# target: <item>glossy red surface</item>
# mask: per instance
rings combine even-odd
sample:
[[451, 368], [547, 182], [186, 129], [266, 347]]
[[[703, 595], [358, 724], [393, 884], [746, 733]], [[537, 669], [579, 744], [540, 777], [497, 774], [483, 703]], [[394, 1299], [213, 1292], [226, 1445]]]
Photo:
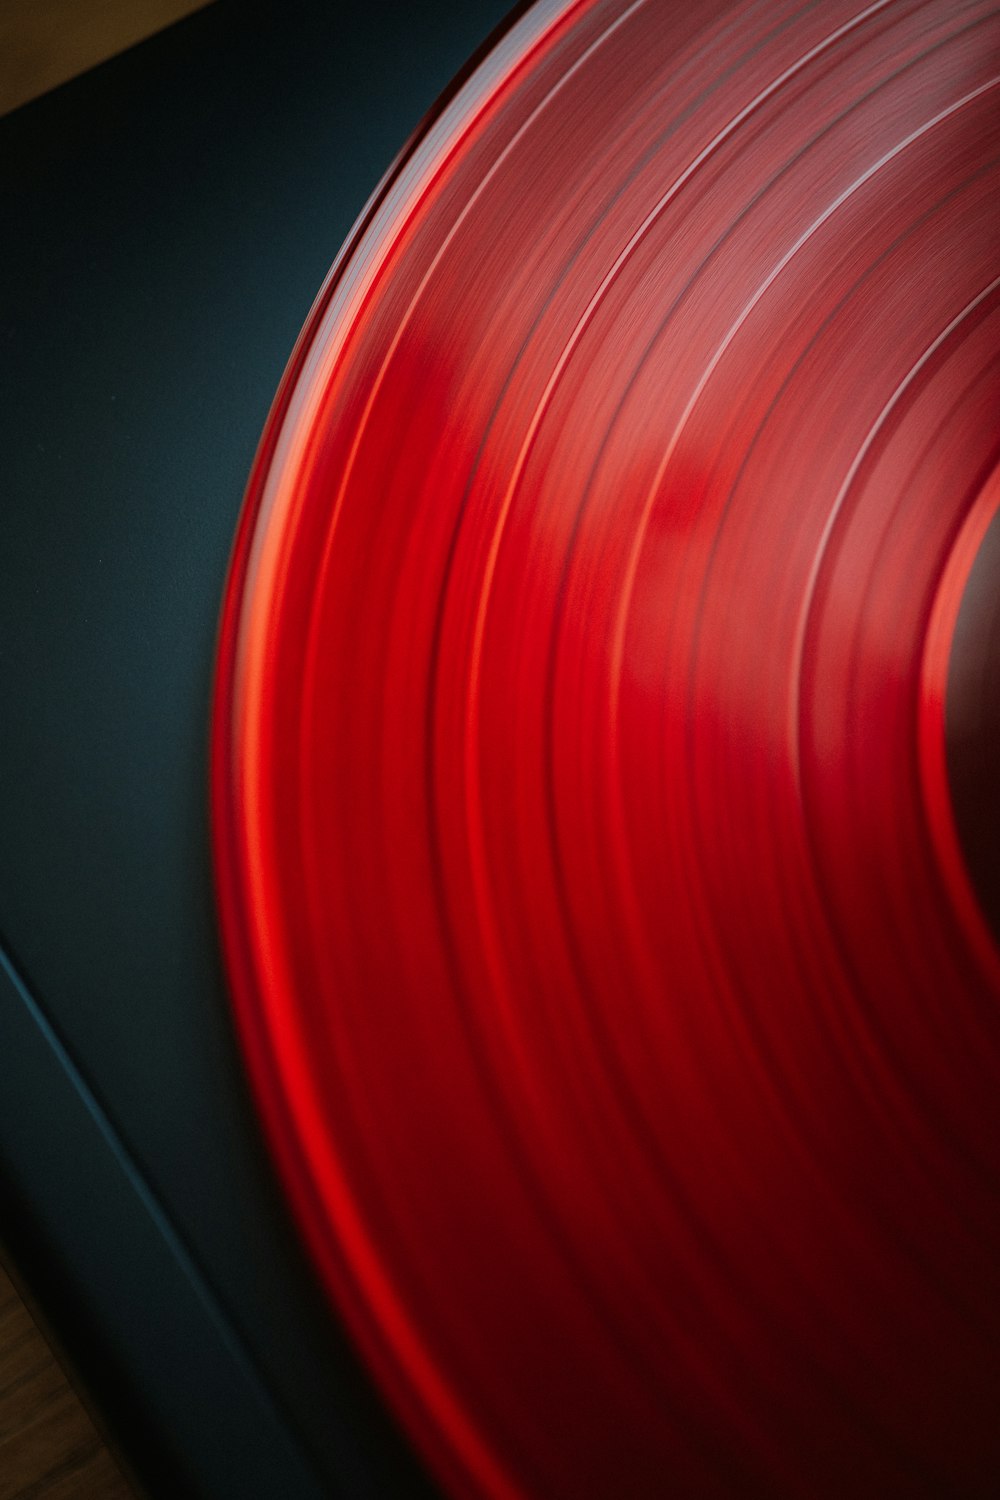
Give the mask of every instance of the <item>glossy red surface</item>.
[[949, 796], [943, 723], [951, 641], [966, 579], [998, 501], [1000, 362], [1000, 16], [985, 3], [582, 2], [529, 9], [389, 173], [322, 292], [293, 359], [257, 457], [225, 606], [215, 714], [213, 809], [222, 923], [240, 1030], [271, 1143], [317, 1267], [392, 1403], [446, 1487], [458, 1496], [988, 1495], [1000, 1484], [999, 956], [963, 864]]

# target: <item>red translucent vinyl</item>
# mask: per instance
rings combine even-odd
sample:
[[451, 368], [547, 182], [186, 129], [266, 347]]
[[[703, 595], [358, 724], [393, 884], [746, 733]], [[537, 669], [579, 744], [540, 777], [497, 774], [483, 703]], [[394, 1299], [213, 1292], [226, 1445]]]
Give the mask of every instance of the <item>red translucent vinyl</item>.
[[562, 0], [526, 11], [427, 124], [381, 186], [320, 295], [277, 398], [253, 472], [225, 602], [214, 718], [213, 817], [222, 928], [240, 1032], [271, 1145], [314, 1262], [384, 1392], [445, 1488], [457, 1496], [987, 1496], [1000, 1489], [1000, 1133], [1000, 957], [963, 862], [949, 789], [944, 723], [952, 639], [968, 575], [1000, 498], [1000, 14], [984, 3]]

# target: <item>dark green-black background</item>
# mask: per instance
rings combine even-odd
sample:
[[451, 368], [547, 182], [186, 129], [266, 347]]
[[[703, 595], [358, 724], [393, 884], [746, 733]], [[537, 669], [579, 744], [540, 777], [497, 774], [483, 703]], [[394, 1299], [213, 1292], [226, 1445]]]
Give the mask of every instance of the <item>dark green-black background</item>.
[[246, 1093], [218, 958], [207, 830], [206, 748], [216, 623], [231, 541], [253, 452], [282, 369], [325, 272], [376, 182], [436, 96], [505, 14], [504, 0], [440, 0], [440, 4], [241, 4], [222, 1], [0, 122], [0, 890], [0, 1236], [82, 1368], [141, 1479], [155, 1495], [270, 1499], [424, 1494], [428, 1487], [314, 1286], [275, 1188]]

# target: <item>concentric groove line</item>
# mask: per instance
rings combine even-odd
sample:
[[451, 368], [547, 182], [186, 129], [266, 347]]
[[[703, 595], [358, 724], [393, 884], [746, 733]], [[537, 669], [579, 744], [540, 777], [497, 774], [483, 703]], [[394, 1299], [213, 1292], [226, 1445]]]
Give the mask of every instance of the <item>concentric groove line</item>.
[[525, 12], [394, 167], [322, 289], [261, 442], [225, 606], [215, 713], [213, 813], [224, 941], [248, 1063], [281, 1175], [321, 1277], [392, 1407], [449, 1494], [528, 1499], [976, 1494], [1000, 1463], [993, 1394], [1000, 1389], [1000, 1131], [990, 1127], [1000, 1089], [1000, 959], [984, 936], [952, 823], [943, 742], [950, 634], [989, 498], [999, 239], [989, 228], [989, 192], [1000, 183], [993, 124], [996, 9], [931, 0], [796, 5], [793, 0], [555, 0]]

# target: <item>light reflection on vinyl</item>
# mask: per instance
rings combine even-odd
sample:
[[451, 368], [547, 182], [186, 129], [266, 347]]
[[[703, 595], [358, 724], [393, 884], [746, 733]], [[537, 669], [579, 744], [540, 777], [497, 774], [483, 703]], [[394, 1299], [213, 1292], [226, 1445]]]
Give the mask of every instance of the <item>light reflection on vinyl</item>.
[[987, 1496], [1000, 1486], [1000, 1130], [1000, 959], [989, 923], [994, 709], [996, 612], [969, 602], [998, 579], [983, 550], [1000, 497], [1000, 15], [986, 3], [587, 0], [531, 7], [437, 112], [386, 179], [326, 284], [294, 356], [257, 456], [225, 604], [214, 726], [213, 811], [222, 925], [239, 1026], [275, 1159], [320, 1274], [391, 1403], [445, 1487], [458, 1496]]

